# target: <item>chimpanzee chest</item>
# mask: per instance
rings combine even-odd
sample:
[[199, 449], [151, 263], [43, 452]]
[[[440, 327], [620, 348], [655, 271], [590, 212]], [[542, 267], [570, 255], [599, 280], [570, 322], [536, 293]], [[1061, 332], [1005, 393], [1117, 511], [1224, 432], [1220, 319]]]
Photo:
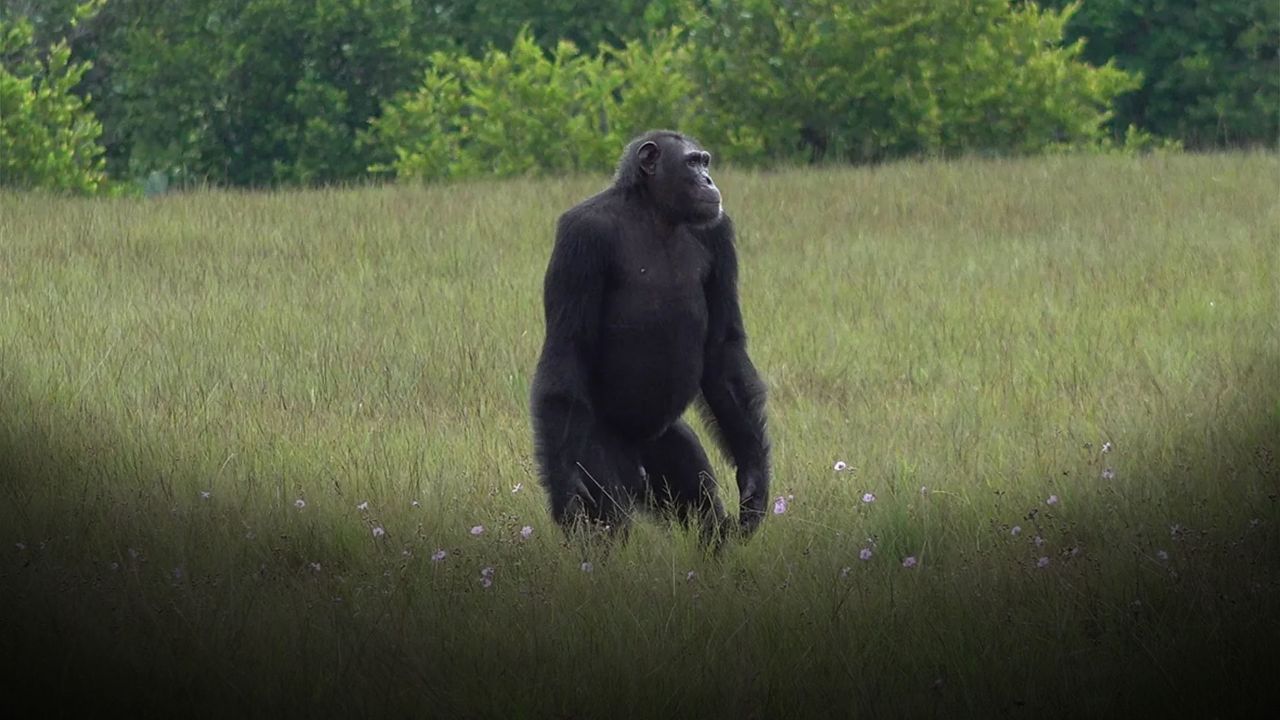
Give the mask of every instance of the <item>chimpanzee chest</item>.
[[672, 238], [621, 243], [616, 249], [605, 292], [600, 333], [600, 355], [595, 385], [604, 415], [628, 426], [621, 429], [634, 436], [655, 436], [679, 417], [699, 392], [708, 319], [704, 285], [710, 266], [709, 252], [688, 232], [677, 232]]

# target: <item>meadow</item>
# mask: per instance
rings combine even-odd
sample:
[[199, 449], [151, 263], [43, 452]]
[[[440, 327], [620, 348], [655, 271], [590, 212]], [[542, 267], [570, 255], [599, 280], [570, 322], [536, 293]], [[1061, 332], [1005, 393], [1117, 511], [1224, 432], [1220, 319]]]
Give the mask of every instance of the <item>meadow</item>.
[[[1162, 712], [1180, 717], [1252, 717], [1273, 704], [1280, 626], [1280, 157], [1272, 153], [902, 162], [879, 167], [719, 173], [718, 180], [740, 233], [741, 295], [752, 357], [768, 385], [776, 499], [758, 535], [711, 558], [687, 530], [645, 519], [622, 547], [570, 546], [550, 520], [533, 470], [526, 399], [542, 336], [541, 284], [557, 214], [605, 184], [604, 176], [276, 192], [207, 191], [141, 200], [0, 194], [0, 705], [42, 717], [104, 715], [229, 717], [1105, 717]], [[737, 507], [731, 466], [716, 457], [725, 503]]]

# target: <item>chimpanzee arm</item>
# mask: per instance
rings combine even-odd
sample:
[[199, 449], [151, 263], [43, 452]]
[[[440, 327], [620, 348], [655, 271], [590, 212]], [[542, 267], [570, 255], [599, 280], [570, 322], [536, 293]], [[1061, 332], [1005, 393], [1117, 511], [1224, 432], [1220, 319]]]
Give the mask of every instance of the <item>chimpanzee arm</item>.
[[545, 340], [531, 391], [531, 412], [539, 471], [550, 500], [553, 517], [559, 522], [571, 522], [578, 511], [589, 508], [593, 497], [579, 466], [599, 451], [593, 445], [597, 421], [589, 393], [590, 362], [598, 343], [606, 269], [609, 224], [585, 213], [563, 215], [557, 227], [556, 240], [544, 282]]
[[725, 215], [717, 225], [702, 233], [713, 258], [713, 265], [706, 282], [706, 298], [708, 306], [708, 330], [701, 387], [705, 409], [720, 444], [736, 465], [740, 500], [740, 527], [749, 534], [763, 518], [770, 483], [770, 445], [766, 430], [765, 403], [765, 388], [747, 354], [746, 335], [737, 295], [737, 261], [731, 220]]

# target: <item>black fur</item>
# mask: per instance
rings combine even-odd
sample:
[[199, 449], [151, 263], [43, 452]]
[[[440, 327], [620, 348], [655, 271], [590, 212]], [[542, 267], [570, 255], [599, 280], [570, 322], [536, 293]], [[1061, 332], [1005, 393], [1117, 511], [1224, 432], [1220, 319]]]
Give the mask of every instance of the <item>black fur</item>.
[[538, 467], [554, 519], [568, 529], [588, 521], [623, 532], [636, 505], [666, 510], [683, 519], [698, 519], [706, 537], [716, 537], [727, 519], [705, 451], [681, 416], [690, 404], [699, 399], [724, 451], [736, 464], [740, 501], [739, 527], [749, 534], [763, 518], [770, 483], [770, 448], [765, 425], [765, 389], [746, 353], [746, 339], [737, 296], [737, 268], [732, 221], [721, 209], [719, 193], [707, 172], [710, 156], [692, 140], [675, 132], [653, 131], [633, 140], [624, 151], [612, 186], [562, 214], [544, 284], [546, 335], [531, 392], [531, 411]]

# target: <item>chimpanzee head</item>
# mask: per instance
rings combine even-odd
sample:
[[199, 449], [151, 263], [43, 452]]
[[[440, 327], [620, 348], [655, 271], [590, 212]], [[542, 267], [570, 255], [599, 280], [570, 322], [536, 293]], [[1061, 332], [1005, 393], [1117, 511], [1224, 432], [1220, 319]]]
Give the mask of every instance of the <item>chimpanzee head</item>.
[[711, 155], [693, 140], [679, 133], [668, 131], [651, 131], [630, 142], [623, 154], [615, 181], [618, 186], [638, 189], [653, 202], [656, 208], [668, 221], [678, 224], [706, 224], [717, 220], [722, 212], [721, 195], [709, 174]]

